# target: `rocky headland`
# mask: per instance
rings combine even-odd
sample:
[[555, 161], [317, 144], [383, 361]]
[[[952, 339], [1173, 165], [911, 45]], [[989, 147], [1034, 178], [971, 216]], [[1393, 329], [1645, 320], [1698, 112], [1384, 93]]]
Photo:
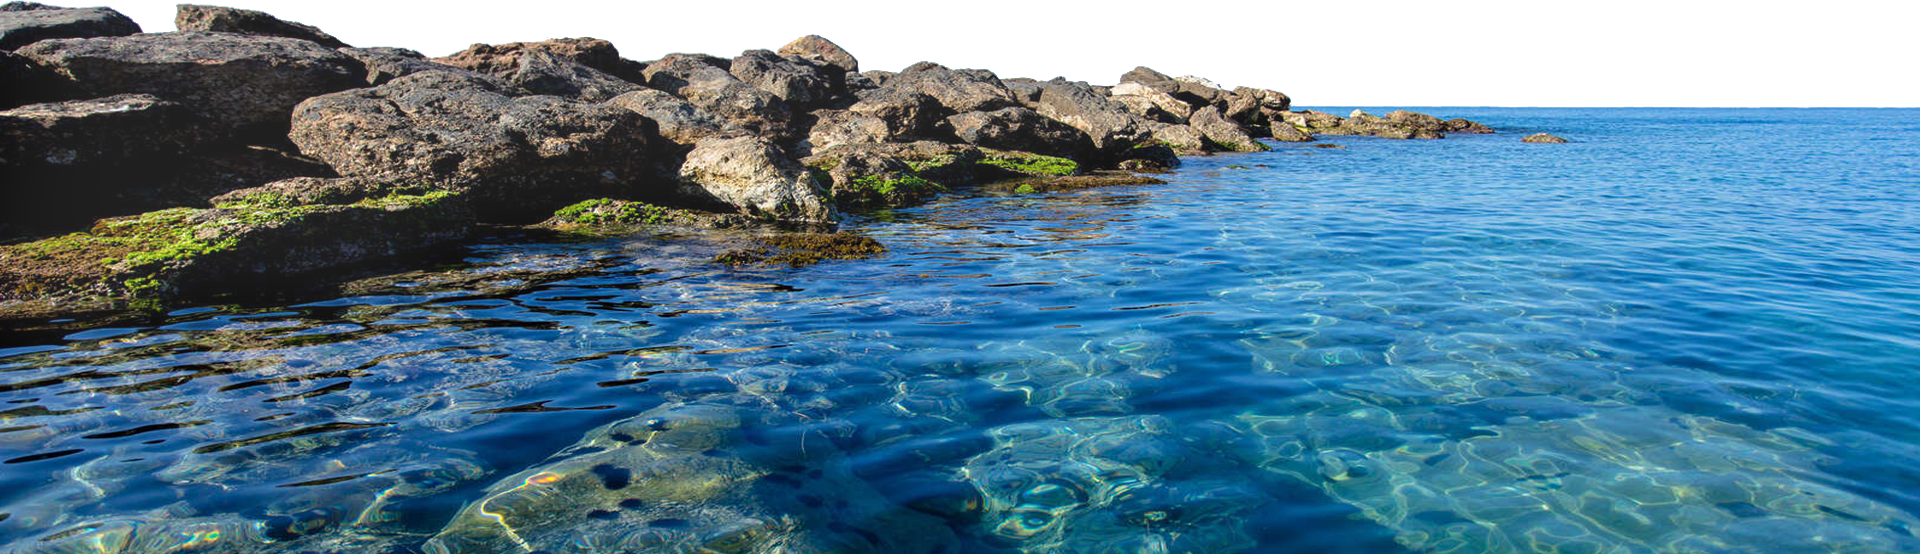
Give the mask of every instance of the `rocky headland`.
[[[0, 231], [0, 314], [49, 313], [279, 286], [466, 240], [479, 228], [510, 227], [601, 234], [657, 227], [756, 230], [755, 235], [719, 263], [801, 263], [878, 251], [872, 240], [829, 233], [845, 213], [910, 205], [961, 186], [998, 186], [1025, 193], [1154, 180], [1135, 173], [1174, 169], [1182, 156], [1268, 150], [1268, 142], [1312, 142], [1317, 135], [1363, 135], [1395, 139], [1439, 139], [1450, 133], [1492, 133], [1484, 124], [1403, 111], [1379, 115], [1295, 111], [1287, 94], [1136, 68], [1111, 87], [1058, 79], [1004, 78], [990, 71], [920, 62], [897, 72], [861, 68], [855, 56], [819, 35], [803, 37], [775, 50], [749, 50], [730, 58], [681, 52], [650, 61], [628, 60], [607, 40], [574, 38], [472, 47], [439, 59], [401, 48], [353, 47], [314, 27], [247, 10], [182, 4], [174, 32], [150, 33], [110, 8], [65, 8], [16, 1], [0, 7], [0, 171], [5, 173]], [[773, 231], [806, 233], [768, 240]]]

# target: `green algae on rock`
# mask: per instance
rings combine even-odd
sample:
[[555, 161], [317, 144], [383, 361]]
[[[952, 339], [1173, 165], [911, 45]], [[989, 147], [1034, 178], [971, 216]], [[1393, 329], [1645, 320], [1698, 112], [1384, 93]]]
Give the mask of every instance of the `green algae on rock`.
[[731, 249], [716, 256], [713, 261], [730, 266], [763, 265], [785, 265], [791, 267], [802, 267], [828, 260], [849, 260], [869, 258], [887, 252], [886, 246], [868, 236], [844, 232], [831, 233], [786, 233], [760, 236], [750, 239], [754, 246]]
[[394, 194], [364, 198], [345, 205], [290, 205], [281, 197], [258, 195], [210, 209], [178, 208], [98, 221], [91, 230], [0, 248], [0, 299], [17, 300], [49, 296], [107, 296], [162, 297], [192, 292], [210, 292], [221, 286], [244, 286], [254, 279], [296, 276], [465, 237], [472, 219], [459, 195], [441, 190], [422, 194]]
[[1026, 175], [1040, 177], [1061, 177], [1079, 174], [1081, 165], [1072, 160], [1058, 157], [1011, 151], [990, 151], [986, 158], [978, 163]]

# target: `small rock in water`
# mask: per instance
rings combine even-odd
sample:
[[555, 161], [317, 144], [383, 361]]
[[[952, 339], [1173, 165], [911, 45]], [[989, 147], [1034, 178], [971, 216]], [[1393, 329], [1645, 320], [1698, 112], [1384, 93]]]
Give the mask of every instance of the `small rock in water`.
[[1545, 144], [1561, 144], [1571, 142], [1566, 139], [1546, 133], [1538, 133], [1523, 137], [1522, 142], [1526, 143]]

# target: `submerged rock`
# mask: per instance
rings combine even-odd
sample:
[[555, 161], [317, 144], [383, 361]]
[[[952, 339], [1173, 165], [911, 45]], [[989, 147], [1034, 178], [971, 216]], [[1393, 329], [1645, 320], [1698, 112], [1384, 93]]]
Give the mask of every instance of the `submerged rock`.
[[286, 132], [289, 112], [304, 99], [365, 85], [363, 69], [353, 58], [306, 40], [204, 32], [146, 33], [123, 37], [47, 40], [19, 50], [20, 54], [70, 80], [67, 86], [81, 96], [102, 97], [123, 94], [150, 94], [182, 105], [236, 135], [278, 136]]
[[549, 462], [500, 480], [428, 541], [424, 549], [433, 554], [574, 551], [577, 544], [596, 552], [760, 552], [933, 553], [949, 547], [955, 538], [950, 529], [936, 519], [896, 506], [849, 472], [829, 435], [818, 427], [793, 425], [798, 416], [711, 401], [667, 404], [589, 432], [587, 437]]
[[14, 50], [42, 40], [65, 38], [114, 37], [141, 33], [141, 28], [128, 17], [110, 8], [63, 8], [30, 2], [14, 1], [0, 7], [0, 50]]
[[248, 35], [285, 37], [311, 41], [330, 48], [349, 48], [347, 44], [313, 26], [281, 20], [264, 12], [232, 8], [202, 5], [180, 4], [174, 21], [178, 31], [200, 31], [234, 33]]
[[419, 183], [463, 193], [486, 221], [535, 222], [560, 206], [595, 196], [650, 198], [667, 192], [650, 186], [654, 172], [642, 117], [630, 110], [545, 96], [512, 97], [502, 93], [497, 84], [469, 74], [433, 71], [402, 77], [382, 86], [316, 97], [301, 104], [294, 114], [292, 139], [305, 153], [329, 164], [343, 175], [391, 183]]
[[885, 246], [870, 237], [853, 233], [837, 232], [833, 233], [786, 233], [758, 236], [751, 239], [754, 246], [729, 250], [717, 256], [715, 262], [733, 266], [765, 264], [801, 267], [815, 264], [825, 260], [844, 260], [865, 259], [887, 252]]
[[831, 223], [838, 219], [832, 204], [825, 198], [826, 194], [807, 171], [773, 143], [758, 137], [709, 138], [698, 143], [689, 154], [679, 173], [681, 195], [720, 204], [753, 216], [785, 221]]
[[1545, 144], [1561, 144], [1571, 142], [1566, 139], [1546, 133], [1537, 133], [1523, 138], [1522, 142], [1526, 143]]

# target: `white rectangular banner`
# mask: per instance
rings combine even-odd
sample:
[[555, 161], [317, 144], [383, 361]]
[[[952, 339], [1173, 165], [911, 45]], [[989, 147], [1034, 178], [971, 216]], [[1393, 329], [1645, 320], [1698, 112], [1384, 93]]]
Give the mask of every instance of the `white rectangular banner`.
[[1235, 64], [1242, 69], [1713, 69], [1715, 58], [1715, 2], [1709, 0], [1387, 0], [1240, 0], [1235, 9]]

